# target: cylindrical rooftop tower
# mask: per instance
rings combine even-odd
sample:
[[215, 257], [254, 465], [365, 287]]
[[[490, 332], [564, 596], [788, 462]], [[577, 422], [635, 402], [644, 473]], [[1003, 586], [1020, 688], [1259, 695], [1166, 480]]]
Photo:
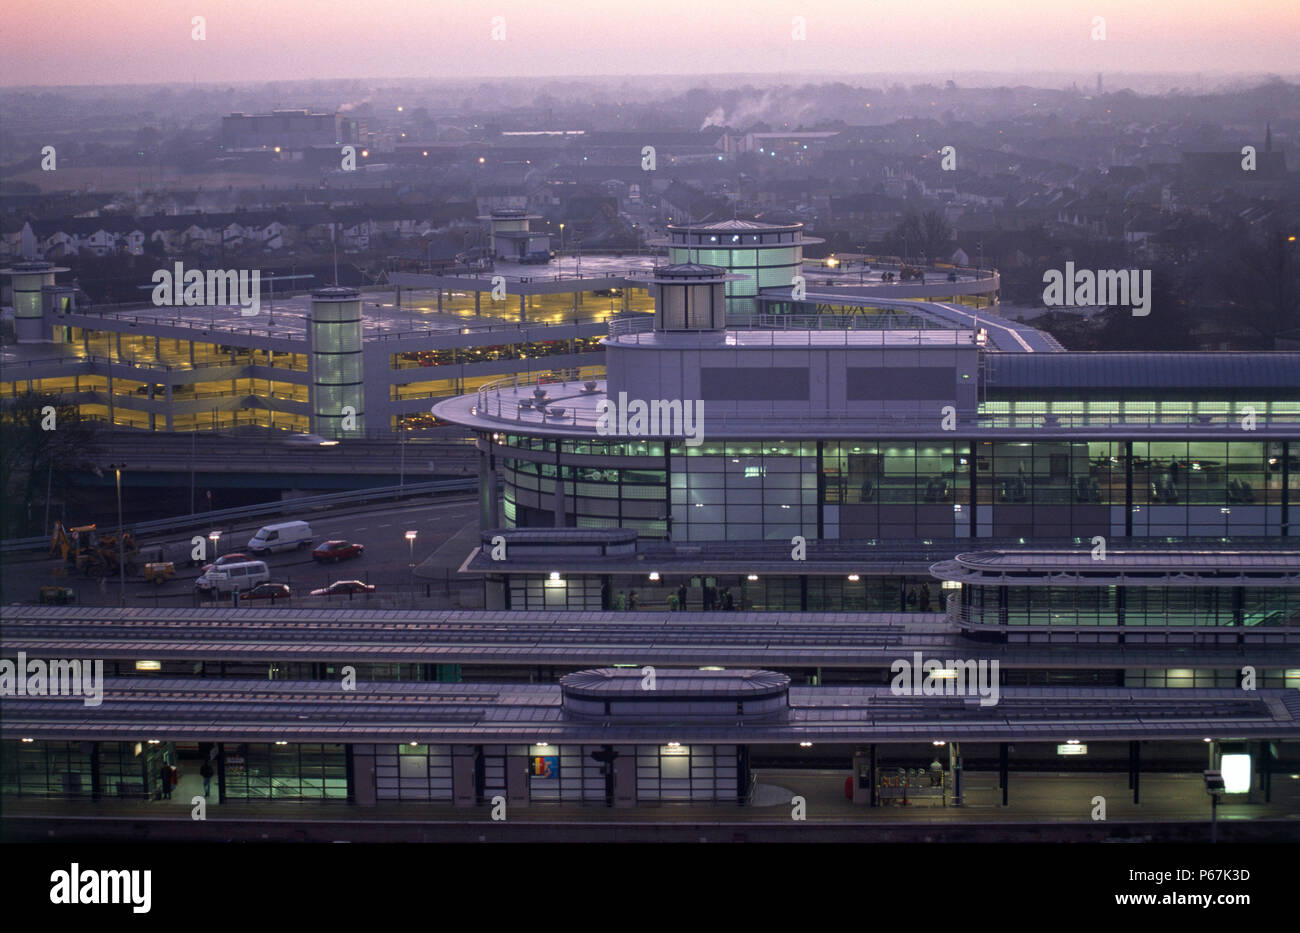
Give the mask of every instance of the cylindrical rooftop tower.
[[757, 310], [755, 298], [761, 288], [793, 286], [794, 276], [801, 274], [804, 245], [820, 243], [824, 240], [804, 236], [802, 223], [772, 224], [741, 220], [729, 220], [714, 223], [692, 224], [671, 224], [667, 225], [669, 259], [674, 264], [693, 263], [714, 265], [740, 277], [726, 287], [727, 310], [736, 313], [752, 313]]
[[18, 343], [37, 343], [51, 340], [51, 327], [46, 315], [46, 302], [43, 295], [45, 289], [54, 289], [56, 273], [69, 271], [67, 267], [56, 267], [53, 263], [42, 261], [17, 262], [11, 267], [0, 272], [11, 276], [15, 317], [15, 335]]
[[310, 364], [314, 432], [328, 438], [364, 437], [364, 385], [361, 300], [359, 291], [353, 288], [333, 286], [312, 291], [310, 327]]
[[726, 275], [724, 269], [714, 266], [685, 263], [658, 268], [653, 279], [645, 280], [652, 290], [655, 308], [654, 328], [658, 332], [699, 332], [724, 330], [726, 320], [726, 301], [724, 291], [727, 283], [740, 277]]

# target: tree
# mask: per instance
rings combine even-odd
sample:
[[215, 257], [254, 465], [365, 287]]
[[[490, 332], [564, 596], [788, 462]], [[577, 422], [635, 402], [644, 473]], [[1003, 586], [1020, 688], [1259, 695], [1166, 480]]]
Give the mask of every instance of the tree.
[[[31, 514], [33, 504], [38, 501], [46, 504], [56, 473], [65, 487], [68, 472], [88, 467], [98, 456], [98, 424], [82, 418], [76, 406], [62, 401], [56, 396], [29, 392], [5, 402], [0, 411], [0, 485], [6, 506], [0, 513], [0, 534], [6, 537], [20, 537], [37, 531], [41, 519]], [[21, 510], [13, 508], [18, 503], [23, 503]]]
[[1275, 229], [1259, 240], [1247, 240], [1218, 280], [1218, 289], [1233, 312], [1233, 317], [1258, 343], [1260, 349], [1271, 350], [1276, 348], [1278, 340], [1285, 338], [1300, 339], [1300, 259], [1297, 255], [1300, 245], [1294, 233], [1287, 234]]
[[931, 210], [924, 213], [909, 212], [894, 230], [895, 247], [904, 258], [924, 254], [929, 261], [946, 260], [952, 249], [953, 228], [940, 212]]
[[1152, 276], [1149, 314], [1135, 317], [1130, 306], [1111, 305], [1098, 316], [1100, 324], [1097, 336], [1097, 349], [1107, 350], [1162, 351], [1194, 350], [1199, 348], [1194, 332], [1197, 323], [1193, 310], [1185, 299], [1179, 296], [1170, 277], [1161, 270], [1155, 270]]

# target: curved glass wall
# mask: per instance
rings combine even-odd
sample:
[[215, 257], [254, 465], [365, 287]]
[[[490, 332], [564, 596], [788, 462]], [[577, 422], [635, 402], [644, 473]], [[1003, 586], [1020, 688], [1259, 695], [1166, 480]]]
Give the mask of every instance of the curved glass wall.
[[[1045, 439], [1030, 441], [908, 440], [781, 441], [773, 440], [710, 442], [692, 448], [670, 442], [665, 463], [665, 442], [652, 439], [603, 440], [563, 439], [560, 459], [573, 455], [605, 459], [585, 468], [616, 476], [628, 469], [619, 460], [630, 457], [651, 458], [655, 470], [667, 469], [668, 506], [653, 525], [675, 541], [787, 539], [797, 534], [813, 539], [1075, 538], [1106, 537], [1278, 537], [1300, 499], [1300, 450], [1277, 441], [1160, 441], [1142, 442]], [[557, 439], [503, 434], [501, 444], [553, 460]], [[578, 504], [578, 515], [588, 515], [589, 527], [630, 527], [611, 505]], [[514, 496], [512, 474], [506, 473], [507, 502], [541, 510], [554, 509], [549, 486], [541, 498]], [[538, 513], [528, 524], [551, 525]], [[592, 493], [592, 500], [609, 499], [604, 493]], [[653, 526], [639, 523], [642, 535]]]

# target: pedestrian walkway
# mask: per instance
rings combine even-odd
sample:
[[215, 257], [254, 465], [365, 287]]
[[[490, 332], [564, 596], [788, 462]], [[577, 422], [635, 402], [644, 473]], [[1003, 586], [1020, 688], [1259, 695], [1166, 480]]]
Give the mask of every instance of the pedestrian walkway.
[[[807, 822], [864, 824], [919, 823], [1092, 823], [1099, 796], [1105, 798], [1105, 821], [1200, 822], [1210, 819], [1210, 802], [1200, 775], [1170, 774], [1142, 775], [1140, 804], [1133, 804], [1125, 775], [1011, 774], [1009, 806], [1001, 807], [996, 774], [966, 774], [962, 806], [944, 806], [932, 803], [886, 804], [874, 808], [851, 803], [843, 793], [847, 771], [759, 770], [754, 805], [679, 803], [671, 802], [616, 809], [599, 804], [514, 804], [509, 807], [509, 820], [530, 822], [723, 823], [789, 821], [792, 796], [803, 796]], [[291, 823], [302, 821], [378, 821], [491, 822], [489, 806], [462, 808], [446, 803], [410, 802], [361, 807], [345, 802], [283, 800], [218, 802], [215, 779], [209, 803], [209, 818]], [[171, 800], [127, 801], [116, 799], [100, 801], [5, 797], [5, 814], [44, 814], [64, 816], [149, 816], [190, 810], [193, 797], [202, 795], [202, 782], [195, 767], [182, 767], [182, 779]], [[1257, 790], [1254, 801], [1228, 796], [1218, 809], [1219, 821], [1293, 820], [1300, 840], [1300, 780], [1280, 773], [1274, 776], [1272, 803], [1266, 804]]]

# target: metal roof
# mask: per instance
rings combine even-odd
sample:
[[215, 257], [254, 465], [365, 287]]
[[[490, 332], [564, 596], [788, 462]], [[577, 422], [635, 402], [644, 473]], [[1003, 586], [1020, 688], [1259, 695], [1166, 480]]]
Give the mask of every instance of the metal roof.
[[[882, 669], [915, 651], [948, 657], [978, 655], [1010, 668], [1082, 669], [1197, 668], [1238, 669], [1247, 663], [1262, 668], [1300, 668], [1300, 630], [1283, 628], [1091, 627], [1079, 631], [1047, 626], [1015, 626], [1012, 643], [971, 642], [938, 613], [632, 612], [492, 611], [157, 607], [108, 608], [44, 606], [0, 609], [0, 643], [7, 658], [22, 651], [32, 658], [96, 658], [133, 664], [136, 660], [236, 662], [428, 663], [511, 666], [603, 667], [614, 664], [657, 665], [668, 667]], [[1242, 637], [1259, 638], [1261, 643], [1241, 643]]]
[[985, 355], [986, 385], [997, 388], [1060, 389], [1092, 388], [1131, 389], [1278, 389], [1300, 394], [1300, 352], [1072, 352], [1047, 354], [1008, 352]]
[[773, 224], [746, 220], [732, 219], [720, 221], [695, 224], [691, 223], [669, 224], [667, 229], [674, 231], [710, 232], [733, 231], [763, 232], [768, 231], [783, 231], [803, 228], [802, 221], [791, 224]]
[[930, 574], [941, 579], [969, 582], [1024, 585], [1077, 586], [1100, 585], [1229, 587], [1247, 585], [1261, 587], [1300, 587], [1300, 550], [1114, 550], [1108, 550], [1103, 557], [1093, 557], [1090, 547], [1083, 546], [1073, 550], [988, 550], [959, 554], [953, 559], [932, 564]]
[[[661, 675], [657, 674], [653, 694], [656, 698], [691, 697], [702, 695], [743, 697], [754, 694], [765, 694], [784, 691], [791, 684], [788, 676], [770, 671], [746, 669], [714, 670], [688, 670], [667, 670]], [[642, 696], [650, 692], [644, 684], [644, 677], [639, 669], [604, 668], [577, 672], [561, 678], [560, 684], [565, 695], [599, 698], [627, 695]]]
[[7, 697], [0, 732], [8, 739], [28, 737], [46, 740], [145, 740], [255, 742], [531, 743], [540, 741], [586, 743], [790, 743], [812, 739], [825, 742], [1040, 741], [1300, 737], [1295, 691], [1155, 688], [1002, 688], [996, 705], [980, 706], [977, 698], [956, 696], [898, 696], [886, 687], [805, 687], [789, 689], [789, 710], [777, 720], [729, 724], [670, 721], [624, 723], [573, 719], [563, 712], [561, 686], [358, 682], [355, 691], [342, 691], [336, 683], [318, 682], [106, 678], [102, 705], [85, 706], [82, 697]]

